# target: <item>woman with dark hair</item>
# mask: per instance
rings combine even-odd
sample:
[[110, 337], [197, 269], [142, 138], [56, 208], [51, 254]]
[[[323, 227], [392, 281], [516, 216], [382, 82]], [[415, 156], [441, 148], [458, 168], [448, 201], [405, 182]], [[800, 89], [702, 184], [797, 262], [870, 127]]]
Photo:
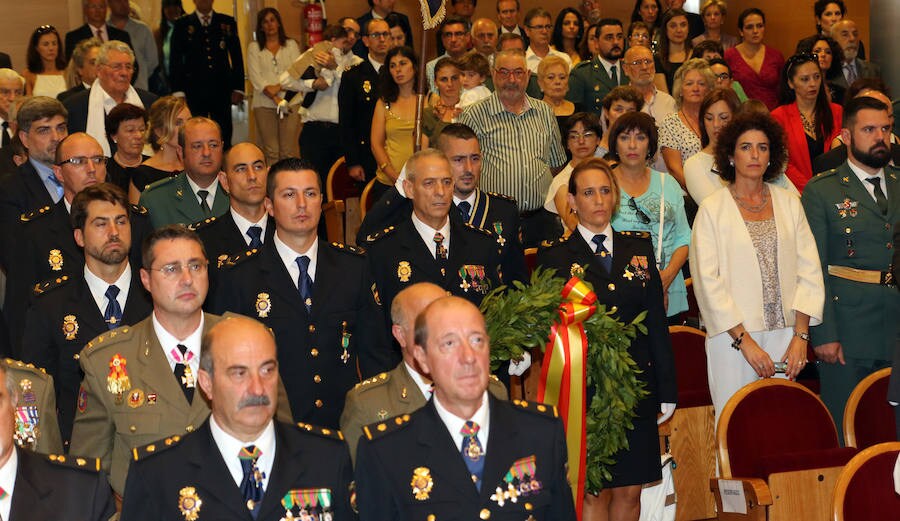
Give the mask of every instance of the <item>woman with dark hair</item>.
[[612, 148], [609, 155], [618, 163], [613, 172], [621, 191], [621, 201], [628, 201], [620, 205], [612, 220], [614, 229], [647, 232], [653, 244], [655, 262], [659, 270], [668, 317], [675, 320], [679, 314], [688, 309], [687, 292], [683, 275], [681, 270], [688, 257], [688, 246], [690, 242], [690, 229], [685, 212], [683, 192], [676, 180], [667, 174], [651, 169], [648, 165], [656, 155], [658, 139], [655, 121], [652, 116], [641, 112], [630, 112], [619, 117], [611, 128], [609, 139]]
[[191, 113], [183, 97], [165, 96], [156, 100], [150, 108], [148, 115], [150, 129], [147, 139], [155, 153], [131, 172], [130, 183], [128, 188], [129, 200], [132, 204], [137, 204], [145, 187], [159, 180], [176, 175], [183, 170], [183, 156], [181, 148], [178, 142], [178, 133], [186, 121], [191, 118]]
[[578, 222], [578, 218], [569, 206], [567, 197], [570, 174], [579, 163], [590, 158], [595, 157], [602, 129], [598, 118], [595, 114], [587, 112], [578, 112], [567, 118], [561, 133], [563, 144], [571, 158], [564, 168], [554, 177], [551, 183], [545, 200], [544, 207], [547, 211], [558, 215], [562, 221], [565, 236], [574, 231]]
[[728, 88], [717, 88], [708, 92], [700, 106], [700, 136], [702, 149], [684, 162], [684, 172], [687, 189], [692, 199], [699, 205], [709, 195], [723, 186], [714, 162], [714, 153], [719, 132], [729, 123], [739, 109], [741, 104], [735, 92]]
[[654, 82], [659, 89], [667, 93], [672, 93], [675, 73], [678, 68], [685, 62], [690, 59], [691, 51], [691, 43], [689, 37], [689, 20], [686, 12], [681, 9], [670, 9], [663, 14], [660, 31], [659, 44], [656, 51], [655, 60], [656, 75]]
[[799, 41], [796, 48], [796, 54], [814, 54], [818, 60], [819, 66], [824, 75], [826, 88], [830, 101], [837, 104], [843, 104], [845, 88], [834, 81], [838, 78], [843, 76], [842, 67], [844, 60], [843, 50], [835, 40], [828, 36], [815, 35]]
[[[607, 519], [614, 521], [638, 521], [641, 509], [640, 498], [642, 484], [661, 480], [657, 418], [660, 412], [664, 413], [660, 421], [665, 421], [674, 411], [677, 398], [674, 365], [663, 300], [662, 279], [655, 263], [652, 244], [638, 234], [617, 231], [610, 223], [619, 205], [621, 191], [608, 164], [600, 158], [591, 158], [575, 167], [569, 180], [567, 198], [580, 220], [575, 231], [566, 239], [561, 239], [541, 248], [537, 255], [537, 264], [547, 269], [554, 269], [559, 276], [567, 278], [575, 271], [596, 289], [597, 305], [604, 305], [616, 319], [628, 324], [641, 313], [646, 313], [643, 323], [646, 332], [638, 332], [627, 351], [636, 363], [636, 377], [645, 383], [648, 394], [639, 401], [634, 411], [633, 428], [626, 432], [628, 448], [612, 455], [611, 480], [603, 483], [603, 489], [599, 496], [584, 494], [584, 520]], [[588, 388], [588, 396], [593, 397], [593, 388]]]
[[812, 159], [830, 150], [832, 141], [841, 130], [842, 109], [839, 105], [829, 102], [817, 57], [810, 54], [798, 54], [789, 58], [785, 65], [779, 90], [780, 106], [772, 111], [772, 117], [782, 125], [786, 132], [789, 157], [786, 175], [801, 193], [812, 175]]
[[298, 114], [288, 106], [287, 93], [279, 81], [279, 77], [301, 54], [297, 42], [286, 37], [280, 13], [274, 8], [266, 7], [258, 12], [255, 32], [256, 40], [249, 43], [247, 51], [247, 62], [248, 76], [254, 90], [251, 108], [256, 126], [256, 143], [262, 150], [270, 166], [283, 157], [299, 157], [298, 138], [300, 123]]
[[738, 17], [738, 27], [742, 42], [725, 51], [724, 58], [732, 72], [733, 79], [739, 82], [749, 98], [760, 99], [771, 110], [778, 106], [777, 91], [781, 70], [784, 64], [784, 57], [778, 50], [764, 44], [766, 18], [763, 11], [754, 7], [743, 10]]
[[[371, 130], [371, 148], [377, 164], [376, 179], [371, 195], [376, 200], [395, 183], [404, 165], [414, 150], [413, 136], [417, 98], [416, 87], [418, 59], [412, 48], [405, 46], [393, 48], [388, 52], [378, 77], [379, 92], [381, 96], [375, 107]], [[423, 148], [427, 147], [428, 139], [423, 135]]]
[[585, 34], [582, 40], [579, 44], [580, 61], [588, 61], [590, 60], [599, 53], [598, 39], [600, 26], [596, 24], [592, 24], [585, 30]]
[[825, 295], [823, 278], [816, 244], [798, 197], [770, 182], [780, 173], [787, 156], [782, 128], [771, 116], [755, 113], [744, 113], [736, 116], [719, 135], [715, 155], [720, 175], [728, 185], [704, 199], [694, 222], [689, 256], [694, 290], [707, 329], [706, 346], [709, 385], [717, 420], [726, 402], [741, 387], [758, 379], [775, 376], [777, 372], [793, 380], [806, 364], [809, 327], [821, 322]]
[[627, 47], [642, 46], [651, 48], [651, 32], [647, 24], [639, 20], [631, 23], [627, 29], [626, 40]]
[[606, 157], [614, 148], [614, 142], [609, 141], [609, 131], [621, 115], [642, 110], [645, 103], [645, 98], [636, 88], [629, 85], [621, 85], [612, 89], [603, 99], [600, 120], [603, 130], [603, 134], [598, 146], [597, 157]]
[[463, 110], [457, 107], [460, 101], [462, 88], [461, 83], [461, 73], [458, 62], [448, 56], [438, 58], [434, 68], [434, 85], [437, 90], [437, 94], [431, 94], [429, 102], [423, 111], [422, 120], [422, 132], [431, 142], [447, 124], [454, 122]]
[[816, 35], [831, 36], [831, 29], [834, 24], [842, 20], [846, 12], [846, 7], [843, 0], [816, 0], [813, 6], [816, 30]]
[[26, 56], [26, 70], [23, 75], [26, 80], [25, 90], [27, 96], [46, 96], [54, 98], [60, 93], [67, 89], [65, 75], [66, 61], [64, 57], [61, 38], [56, 28], [51, 25], [43, 25], [34, 30], [30, 38]]
[[650, 39], [647, 46], [656, 53], [658, 45], [661, 24], [660, 19], [664, 10], [660, 0], [635, 0], [635, 4], [632, 13], [631, 18], [631, 22], [640, 21], [648, 26]]
[[584, 35], [584, 20], [582, 14], [577, 9], [570, 7], [566, 7], [561, 10], [556, 18], [551, 38], [551, 43], [555, 49], [568, 55], [572, 59], [571, 68], [583, 59], [579, 50], [579, 46], [583, 39]]
[[127, 192], [129, 187], [132, 169], [138, 166], [149, 157], [142, 154], [145, 143], [147, 124], [147, 112], [141, 107], [127, 103], [122, 103], [113, 108], [105, 117], [105, 127], [109, 141], [115, 144], [115, 152], [106, 167], [107, 175], [106, 181], [117, 185]]

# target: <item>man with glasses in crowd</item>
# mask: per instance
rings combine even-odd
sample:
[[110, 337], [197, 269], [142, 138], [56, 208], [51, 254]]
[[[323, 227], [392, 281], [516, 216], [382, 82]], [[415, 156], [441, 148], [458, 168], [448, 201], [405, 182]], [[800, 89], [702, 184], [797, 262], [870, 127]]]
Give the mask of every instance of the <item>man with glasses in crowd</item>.
[[642, 46], [634, 46], [625, 51], [623, 60], [621, 61], [622, 69], [632, 85], [643, 95], [645, 102], [642, 111], [654, 117], [658, 127], [662, 122], [669, 114], [676, 112], [676, 103], [673, 97], [667, 93], [658, 90], [653, 81], [656, 72], [653, 53], [649, 48]]
[[439, 31], [441, 41], [445, 52], [426, 64], [426, 76], [430, 91], [436, 94], [437, 90], [434, 81], [434, 72], [435, 66], [438, 60], [444, 57], [450, 57], [458, 61], [468, 50], [470, 39], [469, 33], [470, 29], [470, 23], [463, 18], [456, 16], [448, 16], [443, 22]]
[[525, 55], [527, 67], [531, 72], [536, 74], [540, 61], [551, 54], [561, 57], [571, 69], [572, 64], [569, 55], [553, 48], [550, 44], [553, 28], [553, 19], [549, 11], [538, 6], [528, 11], [524, 18], [527, 36], [530, 42]]
[[622, 70], [621, 60], [625, 46], [623, 26], [620, 20], [609, 18], [597, 22], [598, 28], [595, 32], [588, 31], [589, 38], [593, 39], [599, 53], [588, 61], [582, 61], [573, 69], [569, 81], [569, 89], [566, 97], [576, 105], [576, 111], [585, 111], [600, 115], [602, 108], [603, 98], [616, 86], [627, 84], [628, 80]]
[[[404, 14], [393, 10], [397, 0], [368, 0], [368, 4], [371, 10], [357, 18], [356, 22], [367, 34], [372, 32], [368, 30], [367, 25], [373, 20], [384, 20], [390, 15], [394, 14], [405, 35], [405, 39], [408, 45], [412, 45], [413, 37], [408, 17]], [[368, 53], [371, 54], [371, 46], [357, 41], [352, 51], [358, 56], [364, 59], [367, 57], [366, 47], [370, 47]]]

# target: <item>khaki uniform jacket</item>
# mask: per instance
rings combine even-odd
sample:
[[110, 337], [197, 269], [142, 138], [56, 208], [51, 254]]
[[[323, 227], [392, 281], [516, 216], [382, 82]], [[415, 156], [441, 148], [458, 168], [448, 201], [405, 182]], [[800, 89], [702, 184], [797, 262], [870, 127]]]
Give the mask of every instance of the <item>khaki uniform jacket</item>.
[[[18, 433], [22, 427], [26, 430], [34, 429], [36, 442], [33, 448], [35, 452], [46, 454], [62, 454], [63, 448], [56, 410], [56, 401], [53, 378], [41, 368], [12, 359], [6, 358], [3, 362], [6, 368], [7, 376], [12, 379], [18, 392], [16, 427]], [[24, 408], [35, 407], [31, 411]], [[23, 418], [22, 412], [27, 412], [24, 416], [27, 420]], [[18, 445], [23, 446], [17, 439]], [[23, 421], [29, 425], [22, 425]]]

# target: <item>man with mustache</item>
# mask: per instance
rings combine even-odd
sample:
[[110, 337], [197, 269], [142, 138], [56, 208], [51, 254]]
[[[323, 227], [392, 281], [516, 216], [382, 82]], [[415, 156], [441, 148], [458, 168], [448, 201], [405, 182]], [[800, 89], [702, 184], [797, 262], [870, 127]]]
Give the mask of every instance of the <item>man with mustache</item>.
[[822, 324], [811, 328], [808, 339], [821, 363], [817, 366], [822, 385], [821, 396], [840, 431], [846, 401], [856, 384], [869, 374], [890, 365], [896, 342], [900, 312], [900, 295], [890, 272], [893, 252], [892, 227], [900, 218], [900, 170], [889, 165], [891, 124], [889, 106], [877, 99], [862, 95], [845, 103], [841, 136], [847, 146], [848, 160], [838, 168], [815, 176], [804, 189], [801, 200], [818, 248], [825, 280], [826, 298]]
[[[177, 224], [156, 229], [145, 240], [142, 248], [143, 260], [140, 277], [143, 287], [151, 294], [153, 309], [151, 316], [134, 325], [111, 330], [89, 342], [78, 356], [84, 376], [77, 398], [75, 420], [70, 447], [70, 454], [100, 458], [115, 493], [121, 498], [134, 448], [155, 442], [169, 436], [179, 436], [196, 430], [208, 418], [210, 407], [206, 400], [195, 392], [201, 352], [201, 337], [222, 317], [203, 313], [201, 306], [207, 294], [208, 282], [208, 263], [201, 241], [193, 231]], [[279, 381], [278, 418], [290, 421], [291, 417], [286, 396]], [[226, 374], [233, 372], [230, 368], [222, 368]]]
[[171, 519], [247, 520], [249, 514], [257, 521], [286, 519], [355, 519], [350, 503], [352, 471], [348, 450], [339, 431], [307, 425], [296, 426], [274, 420], [279, 369], [274, 336], [263, 324], [244, 316], [222, 320], [203, 336], [198, 385], [211, 403], [212, 413], [197, 431], [178, 440], [172, 438], [134, 451], [136, 460], [129, 471], [122, 517], [131, 521]]
[[569, 78], [569, 89], [566, 98], [575, 104], [578, 111], [592, 112], [599, 115], [602, 109], [602, 99], [616, 86], [628, 84], [628, 77], [623, 73], [621, 60], [625, 47], [623, 26], [620, 20], [609, 18], [604, 18], [597, 23], [599, 30], [586, 33], [595, 37], [598, 50], [598, 54], [588, 61], [583, 61], [574, 67]]
[[[79, 385], [83, 376], [78, 363], [78, 354], [89, 340], [107, 331], [143, 320], [152, 311], [149, 298], [141, 286], [137, 270], [133, 269], [128, 257], [132, 242], [131, 213], [126, 194], [117, 186], [105, 183], [84, 187], [72, 200], [69, 230], [78, 246], [84, 250], [84, 260], [70, 269], [69, 274], [38, 285], [34, 304], [27, 313], [22, 348], [22, 359], [45, 369], [55, 379], [57, 412], [63, 442], [68, 445], [74, 420]], [[59, 147], [64, 151], [77, 134], [66, 139]]]

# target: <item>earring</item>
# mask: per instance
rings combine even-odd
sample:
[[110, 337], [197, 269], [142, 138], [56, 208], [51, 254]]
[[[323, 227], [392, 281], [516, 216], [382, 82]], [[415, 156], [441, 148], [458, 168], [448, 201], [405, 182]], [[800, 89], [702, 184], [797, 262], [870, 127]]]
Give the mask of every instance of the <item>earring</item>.
[[732, 159], [729, 160], [729, 165], [733, 167], [734, 165], [734, 160]]

